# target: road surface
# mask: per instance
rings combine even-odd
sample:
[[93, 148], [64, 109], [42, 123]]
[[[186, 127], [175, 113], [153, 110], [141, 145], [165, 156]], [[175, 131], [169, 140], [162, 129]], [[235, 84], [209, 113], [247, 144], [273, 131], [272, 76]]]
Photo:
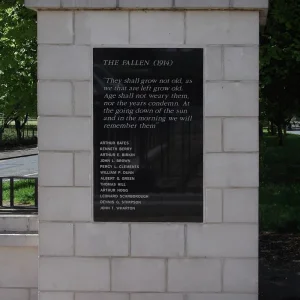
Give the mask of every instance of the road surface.
[[293, 134], [300, 135], [300, 131], [289, 131], [286, 133]]
[[20, 176], [37, 177], [38, 173], [38, 155], [33, 155], [35, 156], [22, 157], [13, 159], [1, 160], [0, 163], [0, 177], [11, 176]]

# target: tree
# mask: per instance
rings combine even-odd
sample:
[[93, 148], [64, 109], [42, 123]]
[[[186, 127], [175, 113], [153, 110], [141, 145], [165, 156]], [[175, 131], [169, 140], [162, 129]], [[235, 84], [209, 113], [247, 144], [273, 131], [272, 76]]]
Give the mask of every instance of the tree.
[[261, 83], [260, 87], [261, 109], [261, 118], [264, 114], [270, 122], [276, 124], [279, 140], [279, 144], [283, 145], [283, 131], [286, 127], [294, 115], [300, 112], [299, 103], [300, 105], [299, 96], [300, 68], [300, 0], [270, 0], [270, 9], [266, 27], [261, 35], [261, 53], [260, 63]]
[[0, 0], [0, 113], [4, 113], [4, 121], [2, 127], [0, 127], [0, 137], [4, 129], [11, 121], [15, 121], [15, 125], [18, 137], [21, 138], [21, 132], [30, 115], [32, 117], [36, 116], [37, 104], [37, 78], [36, 70], [37, 54], [37, 44], [36, 13], [24, 7], [24, 0]]

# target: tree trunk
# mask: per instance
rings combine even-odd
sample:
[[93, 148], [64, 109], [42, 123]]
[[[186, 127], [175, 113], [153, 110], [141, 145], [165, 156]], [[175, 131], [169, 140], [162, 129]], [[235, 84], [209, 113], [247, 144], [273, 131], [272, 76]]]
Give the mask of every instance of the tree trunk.
[[268, 127], [267, 131], [268, 129], [268, 134], [271, 134], [271, 123], [272, 122], [268, 121]]
[[[28, 115], [27, 113], [24, 119], [24, 121], [22, 124], [19, 118], [16, 118], [15, 121], [15, 128], [17, 133], [17, 137], [18, 141], [20, 141], [24, 138], [24, 134], [23, 130], [28, 120]], [[23, 135], [22, 133], [23, 131]]]
[[278, 136], [279, 142], [279, 146], [283, 146], [283, 137], [282, 126], [281, 124], [277, 126], [278, 130]]
[[19, 142], [22, 138], [21, 129], [21, 123], [19, 119], [15, 119], [15, 127], [17, 135], [17, 139]]
[[271, 126], [270, 124], [271, 130], [271, 135], [274, 136], [275, 134], [275, 127], [273, 122], [271, 120]]
[[284, 136], [288, 135], [287, 134], [287, 126], [284, 126]]

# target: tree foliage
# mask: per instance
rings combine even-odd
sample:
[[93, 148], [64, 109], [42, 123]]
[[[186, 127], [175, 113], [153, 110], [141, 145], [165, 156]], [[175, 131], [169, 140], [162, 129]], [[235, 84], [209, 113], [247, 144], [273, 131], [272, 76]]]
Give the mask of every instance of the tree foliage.
[[23, 124], [27, 119], [28, 115], [32, 117], [36, 116], [37, 104], [36, 88], [37, 84], [36, 64], [37, 58], [37, 44], [36, 13], [24, 7], [24, 0], [0, 0], [0, 111], [4, 116], [4, 126], [13, 120], [20, 130]]
[[282, 130], [290, 121], [292, 117], [300, 113], [299, 89], [300, 77], [300, 0], [271, 0], [267, 24], [261, 35], [261, 51], [260, 64], [261, 83], [260, 87], [261, 109], [261, 117], [270, 121], [276, 125], [278, 129], [280, 144], [282, 143]]

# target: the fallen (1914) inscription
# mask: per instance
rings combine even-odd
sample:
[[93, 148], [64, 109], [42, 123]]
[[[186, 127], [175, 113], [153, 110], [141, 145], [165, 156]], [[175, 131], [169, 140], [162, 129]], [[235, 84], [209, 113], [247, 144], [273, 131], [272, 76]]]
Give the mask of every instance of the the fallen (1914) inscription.
[[93, 107], [94, 125], [94, 221], [163, 222], [202, 222], [203, 218], [203, 97], [203, 49], [171, 48], [94, 48]]

